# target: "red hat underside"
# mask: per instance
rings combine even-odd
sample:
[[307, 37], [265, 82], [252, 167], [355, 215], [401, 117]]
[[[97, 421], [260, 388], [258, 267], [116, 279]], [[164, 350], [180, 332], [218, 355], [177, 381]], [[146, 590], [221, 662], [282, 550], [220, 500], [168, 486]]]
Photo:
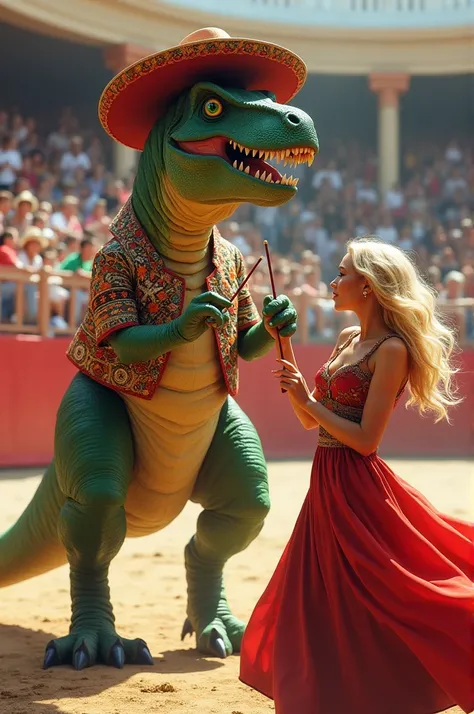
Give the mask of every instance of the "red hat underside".
[[[155, 123], [165, 112], [171, 103], [184, 91], [200, 81], [209, 81], [228, 87], [252, 90], [266, 90], [275, 93], [278, 103], [286, 103], [299, 91], [304, 80], [297, 75], [294, 68], [265, 57], [252, 55], [224, 55], [220, 54], [192, 58], [158, 67], [146, 74], [139, 74], [126, 85], [127, 75], [131, 70], [126, 70], [118, 76], [105, 91], [101, 101], [101, 119], [104, 127], [113, 138], [125, 145], [135, 149], [142, 150], [149, 133]], [[143, 65], [137, 64], [137, 69], [143, 71]], [[107, 113], [106, 105], [111, 105]]]

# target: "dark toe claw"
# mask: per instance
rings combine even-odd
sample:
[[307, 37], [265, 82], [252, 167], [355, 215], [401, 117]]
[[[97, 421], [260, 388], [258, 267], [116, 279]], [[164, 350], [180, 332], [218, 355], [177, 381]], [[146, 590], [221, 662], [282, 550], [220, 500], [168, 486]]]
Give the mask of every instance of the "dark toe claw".
[[74, 655], [73, 663], [74, 669], [79, 671], [89, 666], [90, 662], [89, 654], [87, 648], [83, 642], [76, 651]]
[[213, 629], [210, 638], [210, 645], [218, 657], [225, 659], [227, 656], [224, 640], [222, 638], [219, 634], [217, 630]]
[[150, 651], [146, 645], [138, 649], [137, 660], [137, 664], [150, 665], [154, 665], [154, 661], [150, 652]]
[[187, 635], [192, 636], [193, 632], [194, 634], [194, 629], [188, 617], [186, 619], [183, 626], [181, 636], [181, 641], [183, 641]]
[[60, 663], [59, 662], [57, 655], [56, 649], [53, 645], [49, 645], [46, 649], [43, 665], [43, 669], [47, 669]]
[[125, 653], [122, 644], [118, 641], [111, 649], [110, 654], [110, 660], [111, 664], [117, 668], [122, 669], [125, 663]]

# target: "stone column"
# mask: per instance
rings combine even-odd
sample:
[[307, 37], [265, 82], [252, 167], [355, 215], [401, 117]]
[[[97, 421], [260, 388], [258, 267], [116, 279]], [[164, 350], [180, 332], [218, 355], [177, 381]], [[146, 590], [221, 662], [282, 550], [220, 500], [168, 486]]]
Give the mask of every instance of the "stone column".
[[409, 89], [410, 75], [403, 73], [374, 73], [369, 76], [370, 89], [378, 94], [378, 144], [379, 166], [379, 189], [382, 196], [395, 183], [399, 181], [400, 154], [399, 127], [399, 96]]
[[[104, 49], [104, 62], [106, 67], [116, 74], [128, 66], [138, 61], [144, 57], [154, 52], [154, 50], [131, 44], [122, 44], [118, 45], [112, 45]], [[123, 179], [136, 170], [139, 152], [114, 141], [114, 171], [118, 179]]]

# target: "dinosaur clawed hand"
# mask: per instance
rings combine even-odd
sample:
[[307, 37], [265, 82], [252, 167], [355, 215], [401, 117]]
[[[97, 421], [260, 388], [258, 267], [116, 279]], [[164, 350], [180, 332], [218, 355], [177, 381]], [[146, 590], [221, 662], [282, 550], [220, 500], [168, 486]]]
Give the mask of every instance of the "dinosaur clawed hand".
[[47, 645], [43, 665], [43, 669], [66, 664], [72, 665], [77, 670], [81, 670], [99, 662], [120, 669], [126, 664], [145, 665], [154, 665], [150, 651], [145, 641], [141, 639], [130, 640], [119, 637], [115, 632], [105, 632], [90, 630], [86, 630], [82, 632], [72, 632], [67, 636], [50, 641]]

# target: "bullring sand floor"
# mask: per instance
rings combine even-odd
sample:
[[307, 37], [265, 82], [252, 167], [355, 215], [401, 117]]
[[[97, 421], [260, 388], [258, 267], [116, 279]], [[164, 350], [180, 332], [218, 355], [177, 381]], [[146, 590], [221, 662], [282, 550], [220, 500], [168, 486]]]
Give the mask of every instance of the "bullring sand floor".
[[[238, 657], [224, 661], [198, 656], [190, 639], [180, 642], [180, 633], [185, 613], [185, 585], [182, 549], [194, 530], [198, 508], [190, 503], [181, 515], [167, 530], [147, 538], [127, 541], [111, 568], [111, 585], [118, 632], [127, 637], [140, 636], [147, 640], [155, 660], [154, 668], [126, 667], [120, 671], [102, 666], [77, 672], [68, 667], [42, 671], [41, 666], [45, 644], [54, 636], [66, 635], [69, 615], [68, 575], [67, 567], [1, 591], [0, 640], [0, 714], [176, 714], [266, 714], [274, 710], [273, 703], [238, 682]], [[276, 462], [269, 465], [273, 506], [262, 534], [246, 551], [233, 559], [227, 569], [227, 585], [230, 602], [235, 614], [246, 619], [270, 577], [291, 531], [309, 484], [310, 462]], [[473, 466], [467, 461], [387, 461], [395, 471], [422, 491], [436, 506], [449, 513], [474, 521]], [[30, 499], [39, 481], [39, 471], [0, 471], [0, 524], [2, 529], [12, 524]], [[460, 709], [454, 707], [449, 714], [462, 714]]]

